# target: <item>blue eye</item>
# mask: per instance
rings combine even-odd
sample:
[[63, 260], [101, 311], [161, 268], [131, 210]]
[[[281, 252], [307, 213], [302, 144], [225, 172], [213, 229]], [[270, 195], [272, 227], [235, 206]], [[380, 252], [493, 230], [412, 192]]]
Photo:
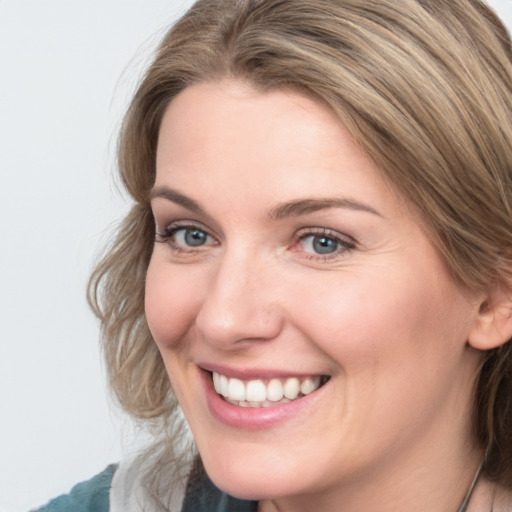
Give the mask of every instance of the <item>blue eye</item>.
[[194, 251], [194, 249], [199, 249], [203, 246], [210, 245], [215, 245], [215, 239], [205, 231], [195, 226], [171, 226], [162, 233], [156, 233], [156, 242], [169, 244], [172, 250], [178, 252]]
[[339, 247], [339, 242], [331, 238], [323, 236], [321, 237], [315, 236], [312, 243], [313, 249], [319, 254], [329, 254], [335, 252]]
[[323, 235], [307, 235], [302, 239], [305, 251], [307, 252], [314, 253], [320, 255], [328, 255], [334, 253], [340, 249], [341, 244], [339, 240]]
[[351, 239], [346, 239], [336, 233], [331, 232], [331, 230], [326, 230], [322, 228], [315, 228], [312, 233], [311, 228], [299, 238], [300, 251], [306, 254], [309, 258], [325, 259], [334, 258], [350, 251], [356, 247], [355, 241]]
[[197, 247], [205, 244], [208, 240], [208, 235], [204, 231], [194, 228], [182, 228], [174, 232], [174, 238], [177, 243], [191, 247]]

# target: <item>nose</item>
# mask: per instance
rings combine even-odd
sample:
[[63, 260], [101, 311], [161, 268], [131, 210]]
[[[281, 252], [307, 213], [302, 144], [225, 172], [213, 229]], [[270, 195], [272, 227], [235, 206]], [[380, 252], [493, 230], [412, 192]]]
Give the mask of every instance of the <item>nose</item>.
[[283, 316], [279, 301], [279, 282], [276, 275], [276, 269], [270, 264], [266, 264], [262, 259], [243, 251], [234, 251], [230, 254], [224, 254], [207, 284], [205, 296], [196, 318], [196, 327], [204, 340], [220, 348], [227, 349], [240, 347], [240, 342], [272, 340], [279, 335], [283, 325]]

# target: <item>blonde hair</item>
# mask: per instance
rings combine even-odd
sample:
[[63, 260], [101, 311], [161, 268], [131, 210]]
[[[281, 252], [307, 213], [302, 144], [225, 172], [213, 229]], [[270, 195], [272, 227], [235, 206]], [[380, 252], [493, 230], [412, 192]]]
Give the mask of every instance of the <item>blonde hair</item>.
[[[144, 312], [145, 276], [154, 240], [154, 226], [148, 196], [154, 182], [157, 139], [163, 112], [175, 96], [191, 84], [231, 77], [245, 80], [261, 90], [291, 88], [315, 98], [330, 107], [394, 186], [417, 207], [431, 237], [458, 283], [465, 288], [484, 290], [497, 281], [511, 283], [512, 209], [512, 47], [507, 31], [494, 13], [478, 0], [199, 0], [166, 35], [126, 114], [119, 142], [119, 169], [122, 180], [134, 203], [109, 250], [90, 277], [89, 301], [102, 323], [103, 343], [111, 385], [122, 406], [137, 418], [151, 419], [163, 431], [169, 428], [169, 419], [177, 404], [159, 353], [147, 327]], [[476, 437], [488, 454], [484, 470], [488, 477], [512, 488], [512, 355], [509, 343], [485, 354], [475, 399], [474, 431]]]

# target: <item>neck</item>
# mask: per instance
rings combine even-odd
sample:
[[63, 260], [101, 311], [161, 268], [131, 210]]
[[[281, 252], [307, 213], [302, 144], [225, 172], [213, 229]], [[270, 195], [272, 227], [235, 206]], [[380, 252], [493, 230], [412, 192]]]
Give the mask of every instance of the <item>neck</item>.
[[[347, 478], [342, 487], [339, 485], [326, 491], [304, 495], [260, 502], [258, 512], [295, 512], [313, 510], [321, 510], [325, 512], [352, 512], [357, 509], [367, 512], [425, 512], [480, 512], [491, 508], [473, 508], [473, 500], [479, 503], [488, 502], [488, 493], [482, 492], [482, 485], [475, 485], [475, 496], [462, 506], [482, 461], [482, 451], [474, 449], [468, 453], [467, 445], [461, 457], [455, 457], [452, 449], [436, 457], [426, 458], [412, 458], [409, 464], [402, 462], [386, 460], [381, 471], [373, 475], [353, 475]], [[412, 461], [422, 460], [421, 466]]]

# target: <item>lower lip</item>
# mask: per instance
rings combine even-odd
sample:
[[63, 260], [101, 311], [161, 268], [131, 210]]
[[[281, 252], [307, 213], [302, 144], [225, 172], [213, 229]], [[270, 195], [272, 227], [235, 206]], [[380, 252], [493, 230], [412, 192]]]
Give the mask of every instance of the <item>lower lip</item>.
[[210, 373], [200, 369], [208, 407], [212, 415], [219, 421], [228, 426], [246, 430], [259, 430], [268, 429], [295, 416], [299, 415], [302, 411], [312, 406], [312, 404], [321, 395], [321, 391], [325, 385], [312, 393], [297, 400], [284, 404], [279, 404], [267, 407], [255, 407], [257, 408], [235, 406], [225, 401], [222, 397], [218, 395], [214, 388]]

